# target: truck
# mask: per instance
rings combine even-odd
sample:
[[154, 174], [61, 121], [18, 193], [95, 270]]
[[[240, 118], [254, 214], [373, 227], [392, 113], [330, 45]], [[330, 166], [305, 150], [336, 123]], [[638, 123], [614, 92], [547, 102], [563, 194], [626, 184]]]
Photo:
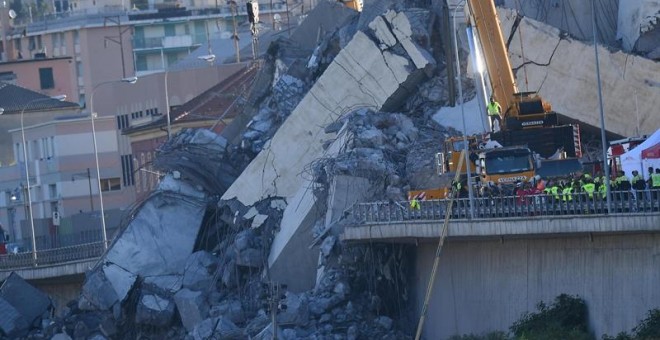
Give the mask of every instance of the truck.
[[508, 55], [506, 43], [500, 25], [494, 1], [468, 0], [467, 5], [470, 13], [466, 16], [468, 23], [468, 31], [474, 33], [481, 49], [492, 92], [492, 96], [501, 106], [503, 123], [500, 131], [491, 133], [490, 138], [507, 147], [519, 146], [528, 148], [540, 156], [543, 161], [538, 170], [542, 175], [544, 166], [543, 160], [551, 161], [553, 172], [546, 175], [566, 175], [579, 169], [579, 160], [582, 156], [579, 124], [566, 124], [560, 125], [557, 113], [553, 111], [550, 103], [545, 100], [536, 92], [520, 92], [516, 83]]
[[[535, 92], [520, 92], [516, 84], [494, 2], [481, 0], [466, 0], [469, 13], [466, 17], [468, 22], [468, 32], [472, 32], [481, 49], [489, 79], [492, 96], [501, 106], [503, 123], [499, 131], [491, 133], [487, 137], [467, 136], [469, 159], [468, 166], [461, 169], [456, 169], [457, 161], [465, 147], [463, 137], [451, 137], [444, 141], [442, 151], [436, 155], [437, 175], [459, 171], [463, 180], [467, 175], [467, 169], [473, 174], [477, 174], [478, 183], [511, 186], [520, 181], [526, 181], [538, 175], [546, 178], [564, 176], [580, 171], [582, 167], [580, 160], [582, 156], [579, 125], [569, 124], [560, 125], [557, 114], [552, 111], [552, 105]], [[409, 198], [426, 199], [446, 198], [451, 188], [440, 188], [413, 190], [409, 192]], [[483, 147], [487, 142], [496, 144], [500, 147]]]

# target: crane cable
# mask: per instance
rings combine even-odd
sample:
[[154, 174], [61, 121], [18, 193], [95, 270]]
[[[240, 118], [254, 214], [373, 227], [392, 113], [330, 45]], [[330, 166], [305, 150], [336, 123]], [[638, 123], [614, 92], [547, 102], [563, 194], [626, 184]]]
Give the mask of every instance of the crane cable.
[[[441, 251], [446, 237], [447, 237], [449, 221], [454, 201], [454, 199], [458, 193], [452, 184], [451, 196], [445, 212], [445, 217], [442, 229], [436, 250], [434, 262], [427, 287], [426, 293], [416, 332], [415, 340], [420, 340], [422, 331], [429, 305], [430, 299], [435, 281], [436, 275], [438, 269]], [[465, 150], [462, 150], [459, 159], [459, 161], [453, 183], [458, 181], [464, 161], [465, 155]]]
[[[522, 34], [522, 29], [521, 25], [517, 25], [517, 27], [521, 51], [522, 64], [524, 73], [525, 81], [525, 91], [529, 91], [529, 86], [528, 77], [525, 58], [524, 49], [523, 39]], [[524, 16], [523, 8], [522, 7], [519, 0], [516, 0], [519, 10], [522, 14]]]

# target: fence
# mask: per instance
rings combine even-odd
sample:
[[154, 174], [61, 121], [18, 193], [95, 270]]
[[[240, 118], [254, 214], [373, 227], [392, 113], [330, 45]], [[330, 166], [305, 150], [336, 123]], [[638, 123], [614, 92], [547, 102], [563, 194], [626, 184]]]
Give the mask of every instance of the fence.
[[[473, 207], [468, 198], [456, 198], [451, 213], [451, 219], [470, 219], [474, 213], [474, 218], [499, 218], [545, 216], [600, 214], [608, 214], [607, 201], [597, 193], [590, 197], [584, 193], [574, 193], [572, 194], [560, 194], [556, 197], [551, 195], [506, 196], [494, 197], [478, 197], [473, 199]], [[353, 206], [352, 212], [358, 221], [367, 224], [372, 223], [395, 222], [411, 220], [444, 220], [449, 200], [436, 200], [420, 201], [419, 209], [412, 209], [408, 202], [382, 202], [360, 203]], [[660, 190], [636, 192], [612, 192], [610, 213], [629, 213], [660, 212]]]
[[33, 253], [28, 252], [13, 254], [0, 255], [0, 270], [5, 270], [40, 266], [44, 266], [93, 258], [100, 257], [104, 251], [103, 242], [96, 242], [94, 243], [82, 244], [74, 246], [50, 249], [38, 251], [36, 261], [33, 257]]

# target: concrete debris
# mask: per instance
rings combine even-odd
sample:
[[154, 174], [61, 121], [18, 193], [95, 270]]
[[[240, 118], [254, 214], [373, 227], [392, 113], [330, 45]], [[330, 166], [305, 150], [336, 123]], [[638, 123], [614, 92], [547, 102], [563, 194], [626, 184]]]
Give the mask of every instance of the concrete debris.
[[136, 310], [135, 323], [156, 326], [161, 326], [161, 327], [169, 325], [174, 314], [175, 310], [175, 304], [169, 299], [161, 297], [156, 294], [147, 293], [143, 293], [138, 303]]
[[213, 280], [212, 274], [217, 270], [218, 259], [205, 251], [199, 251], [190, 255], [186, 263], [183, 278], [182, 286], [189, 289], [201, 291], [210, 287]]
[[117, 299], [120, 303], [124, 300], [136, 281], [137, 277], [133, 274], [123, 269], [118, 266], [111, 263], [106, 263], [103, 267], [103, 273], [105, 277], [111, 285], [115, 292]]
[[0, 298], [0, 330], [2, 330], [2, 333], [11, 338], [14, 338], [22, 336], [26, 334], [29, 328], [28, 322], [24, 316], [13, 306], [3, 298]]
[[[35, 326], [41, 324], [41, 317], [52, 308], [52, 302], [48, 296], [27, 282], [16, 273], [11, 273], [0, 287], [0, 298], [1, 298], [16, 309], [16, 310], [24, 319], [28, 326]], [[12, 320], [11, 315], [14, 313], [8, 312], [8, 317]]]
[[85, 280], [82, 289], [82, 294], [91, 305], [101, 310], [109, 310], [119, 299], [116, 292], [108, 279], [107, 279], [103, 270], [97, 270], [89, 273]]
[[205, 295], [201, 292], [192, 291], [185, 288], [175, 294], [174, 297], [177, 309], [183, 325], [188, 331], [191, 331], [208, 316], [209, 308]]
[[265, 222], [268, 217], [268, 215], [260, 214], [256, 216], [255, 216], [252, 222], [251, 227], [252, 229], [259, 228]]
[[209, 318], [198, 324], [192, 332], [192, 335], [195, 340], [202, 340], [214, 338], [225, 339], [239, 339], [244, 338], [243, 332], [231, 321], [228, 319], [220, 316], [220, 317]]
[[219, 304], [212, 306], [209, 315], [212, 317], [216, 317], [220, 316], [224, 317], [228, 319], [234, 323], [244, 323], [246, 314], [243, 308], [241, 302], [238, 300], [226, 300], [224, 301], [220, 301]]
[[328, 236], [323, 242], [321, 246], [321, 252], [324, 256], [328, 256], [331, 254], [332, 250], [334, 247], [337, 240], [335, 236]]
[[180, 275], [163, 275], [161, 276], [149, 276], [144, 278], [143, 282], [144, 286], [150, 287], [155, 287], [168, 293], [172, 294], [178, 291], [182, 286], [183, 277]]

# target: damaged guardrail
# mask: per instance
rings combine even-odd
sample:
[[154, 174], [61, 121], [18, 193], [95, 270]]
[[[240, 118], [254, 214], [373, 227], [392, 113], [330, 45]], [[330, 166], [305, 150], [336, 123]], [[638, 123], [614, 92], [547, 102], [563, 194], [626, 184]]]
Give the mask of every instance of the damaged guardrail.
[[0, 270], [16, 269], [51, 265], [100, 257], [104, 253], [103, 241], [91, 243], [83, 244], [67, 247], [56, 248], [37, 251], [37, 255], [35, 260], [32, 252], [26, 252], [15, 254], [8, 254], [0, 255]]
[[[567, 194], [549, 195], [545, 194], [514, 196], [478, 197], [474, 198], [474, 218], [499, 218], [545, 216], [586, 215], [593, 214], [608, 214], [607, 201], [601, 197], [601, 193], [594, 193], [592, 197], [585, 193], [573, 193]], [[396, 222], [410, 220], [439, 220], [444, 219], [449, 199], [441, 200], [420, 200], [418, 208], [412, 208], [410, 202], [381, 202], [359, 203], [353, 206], [352, 213], [359, 222], [368, 223]], [[647, 190], [634, 192], [613, 192], [611, 200], [611, 213], [629, 213], [660, 212], [660, 190]], [[470, 206], [469, 198], [456, 198], [451, 213], [451, 219], [470, 219]]]

